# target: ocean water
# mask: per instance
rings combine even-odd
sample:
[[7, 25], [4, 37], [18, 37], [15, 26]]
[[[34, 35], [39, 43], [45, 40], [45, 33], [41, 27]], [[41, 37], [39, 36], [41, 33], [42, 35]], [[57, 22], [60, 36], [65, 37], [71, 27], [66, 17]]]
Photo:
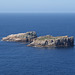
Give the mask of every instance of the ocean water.
[[[75, 75], [75, 47], [65, 48], [41, 48], [27, 47], [26, 44], [20, 43], [10, 42], [6, 42], [0, 41], [0, 71], [0, 75]], [[73, 13], [47, 13], [39, 13], [34, 14], [26, 13], [0, 13], [0, 39], [1, 41], [1, 38], [11, 34], [22, 33], [29, 31], [36, 31], [38, 36], [45, 35], [62, 36], [66, 35], [70, 36], [74, 36], [75, 38], [75, 14]]]

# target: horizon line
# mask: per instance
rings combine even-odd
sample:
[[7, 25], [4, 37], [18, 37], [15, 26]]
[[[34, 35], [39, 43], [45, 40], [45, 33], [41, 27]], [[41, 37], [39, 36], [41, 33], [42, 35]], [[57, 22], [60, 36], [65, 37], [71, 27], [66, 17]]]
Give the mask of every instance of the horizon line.
[[29, 11], [31, 12], [26, 11], [28, 12], [20, 11], [4, 11], [6, 12], [2, 11], [0, 13], [75, 13], [75, 11], [60, 11], [54, 12], [56, 11], [46, 12], [48, 11], [44, 12], [40, 11], [41, 12], [35, 11], [33, 12]]

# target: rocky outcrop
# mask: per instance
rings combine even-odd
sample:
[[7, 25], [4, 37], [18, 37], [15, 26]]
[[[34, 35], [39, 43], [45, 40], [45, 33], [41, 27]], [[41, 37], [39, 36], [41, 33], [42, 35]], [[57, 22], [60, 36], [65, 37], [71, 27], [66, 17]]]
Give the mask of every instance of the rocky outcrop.
[[34, 41], [32, 40], [37, 37], [36, 32], [32, 31], [30, 32], [22, 33], [9, 35], [9, 36], [2, 38], [2, 41], [7, 41], [20, 42], [24, 42], [25, 43]]
[[9, 41], [18, 42], [31, 43], [26, 46], [40, 47], [68, 47], [72, 46], [70, 47], [74, 46], [74, 37], [63, 36], [59, 36], [55, 37], [49, 35], [37, 37], [37, 35], [35, 31], [31, 31], [31, 32], [22, 33], [9, 35], [9, 36], [2, 38], [2, 41]]
[[48, 35], [46, 36], [42, 36], [37, 38], [33, 40], [33, 42], [26, 46], [40, 47], [65, 47], [74, 46], [74, 37], [62, 36], [55, 37]]

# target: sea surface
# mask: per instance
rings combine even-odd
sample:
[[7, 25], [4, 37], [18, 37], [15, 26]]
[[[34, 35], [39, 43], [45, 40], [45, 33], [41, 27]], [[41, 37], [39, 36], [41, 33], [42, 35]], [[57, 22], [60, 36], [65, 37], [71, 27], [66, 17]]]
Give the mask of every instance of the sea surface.
[[[13, 42], [6, 42], [0, 41], [0, 75], [75, 75], [75, 47], [65, 48], [41, 48], [27, 47], [26, 44]], [[70, 36], [74, 36], [75, 38], [75, 13], [27, 13], [0, 13], [0, 39], [7, 36], [7, 35], [19, 33], [24, 33], [30, 31], [36, 31], [38, 36], [44, 35], [61, 36], [67, 35]]]

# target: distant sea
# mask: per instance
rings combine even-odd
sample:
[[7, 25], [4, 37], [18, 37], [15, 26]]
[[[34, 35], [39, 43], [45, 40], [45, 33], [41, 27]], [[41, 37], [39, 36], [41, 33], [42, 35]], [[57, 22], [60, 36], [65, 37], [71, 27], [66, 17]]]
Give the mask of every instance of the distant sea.
[[[7, 42], [0, 41], [0, 70], [0, 75], [75, 75], [75, 47], [69, 48], [40, 48], [28, 47], [24, 44], [23, 43]], [[0, 13], [0, 40], [1, 40], [2, 37], [6, 37], [7, 35], [19, 33], [24, 33], [30, 31], [36, 31], [38, 36], [44, 35], [61, 36], [67, 35], [70, 36], [74, 36], [75, 38], [75, 13], [33, 13], [35, 14], [31, 13]]]

